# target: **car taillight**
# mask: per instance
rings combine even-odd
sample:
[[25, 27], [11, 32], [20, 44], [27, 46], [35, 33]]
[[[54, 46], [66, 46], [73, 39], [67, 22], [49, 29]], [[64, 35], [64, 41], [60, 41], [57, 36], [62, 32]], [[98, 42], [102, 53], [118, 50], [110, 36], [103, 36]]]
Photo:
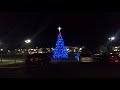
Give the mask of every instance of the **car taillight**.
[[115, 62], [119, 62], [119, 60], [115, 60]]

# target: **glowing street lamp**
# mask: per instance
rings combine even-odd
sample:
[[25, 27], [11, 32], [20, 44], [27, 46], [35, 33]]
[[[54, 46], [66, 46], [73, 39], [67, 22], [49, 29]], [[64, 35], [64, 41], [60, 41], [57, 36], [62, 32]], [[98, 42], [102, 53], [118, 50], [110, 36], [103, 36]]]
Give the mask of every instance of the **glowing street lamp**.
[[0, 49], [0, 51], [3, 51], [3, 49]]
[[29, 39], [25, 40], [24, 42], [28, 44], [31, 43], [31, 40]]
[[107, 38], [111, 41], [115, 40], [115, 37], [114, 37]]
[[27, 45], [26, 47], [27, 49], [26, 48], [28, 54], [28, 48], [29, 48], [28, 44], [32, 43], [31, 42], [31, 40], [29, 39], [27, 39], [24, 41]]

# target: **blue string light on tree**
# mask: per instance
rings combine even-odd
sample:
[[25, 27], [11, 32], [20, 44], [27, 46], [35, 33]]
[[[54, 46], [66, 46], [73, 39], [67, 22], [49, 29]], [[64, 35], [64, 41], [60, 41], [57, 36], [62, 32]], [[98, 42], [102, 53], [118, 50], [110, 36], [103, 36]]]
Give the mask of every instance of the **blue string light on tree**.
[[58, 28], [59, 32], [57, 39], [56, 45], [54, 49], [53, 58], [59, 58], [57, 59], [62, 58], [68, 58], [68, 54], [67, 50], [64, 45], [64, 41], [61, 34], [60, 30], [63, 28], [60, 27]]
[[81, 53], [79, 52], [78, 52], [75, 57], [75, 60], [76, 58], [79, 62], [79, 57]]

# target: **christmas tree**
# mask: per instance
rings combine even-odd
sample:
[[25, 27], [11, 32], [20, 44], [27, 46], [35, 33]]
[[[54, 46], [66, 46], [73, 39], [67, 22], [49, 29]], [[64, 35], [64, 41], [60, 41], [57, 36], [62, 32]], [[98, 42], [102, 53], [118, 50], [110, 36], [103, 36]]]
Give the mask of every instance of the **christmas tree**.
[[60, 29], [61, 31], [61, 27], [57, 28], [59, 29], [59, 33], [57, 39], [56, 45], [54, 49], [53, 58], [68, 58], [68, 54], [66, 49], [64, 45], [64, 41], [61, 34]]

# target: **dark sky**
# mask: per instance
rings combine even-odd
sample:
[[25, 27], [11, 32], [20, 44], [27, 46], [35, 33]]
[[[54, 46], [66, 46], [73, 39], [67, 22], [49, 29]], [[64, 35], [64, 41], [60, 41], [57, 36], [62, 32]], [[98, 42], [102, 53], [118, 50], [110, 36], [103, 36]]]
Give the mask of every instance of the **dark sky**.
[[1, 12], [0, 15], [0, 37], [1, 41], [12, 45], [15, 44], [24, 43], [23, 41], [28, 38], [32, 38], [32, 42], [36, 44], [37, 46], [41, 46], [54, 47], [57, 38], [58, 32], [57, 27], [60, 26], [62, 27], [62, 30], [61, 30], [65, 43], [67, 46], [71, 45], [75, 46], [76, 45], [86, 45], [92, 48], [99, 46], [100, 44], [104, 44], [108, 41], [107, 38], [112, 35], [116, 34], [119, 30], [120, 26], [120, 13], [114, 12], [108, 12], [110, 13], [104, 12], [91, 12], [71, 13], [49, 13], [31, 12]]

